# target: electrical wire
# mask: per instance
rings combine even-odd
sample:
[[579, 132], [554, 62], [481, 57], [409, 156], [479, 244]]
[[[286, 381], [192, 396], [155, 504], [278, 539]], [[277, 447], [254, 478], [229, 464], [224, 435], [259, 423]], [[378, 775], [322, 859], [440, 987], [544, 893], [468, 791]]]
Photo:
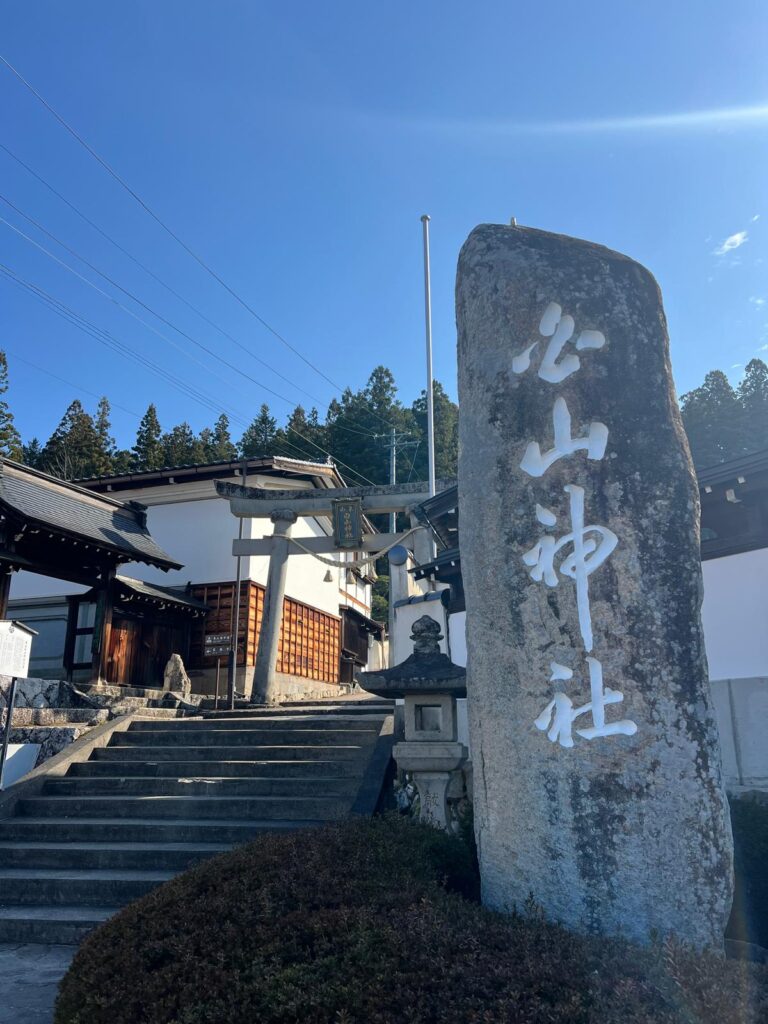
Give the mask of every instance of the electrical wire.
[[[118, 340], [109, 332], [97, 327], [85, 318], [34, 284], [24, 280], [7, 267], [0, 263], [0, 272], [40, 298], [66, 319], [110, 348], [138, 361], [165, 379], [175, 387], [184, 391], [195, 400], [205, 404], [216, 412], [220, 412], [222, 408], [221, 403], [192, 387]], [[373, 485], [373, 481], [338, 458], [293, 427], [287, 427], [303, 440], [344, 468], [361, 481]], [[249, 422], [228, 407], [224, 406], [234, 418], [247, 427]], [[88, 283], [77, 271], [71, 271]], [[149, 325], [160, 337], [166, 337]], [[54, 256], [57, 262], [67, 265]], [[9, 224], [1, 216], [0, 221]], [[97, 286], [92, 285], [97, 291], [101, 291]], [[166, 338], [175, 347], [179, 347]], [[117, 302], [108, 295], [111, 301]]]
[[[2, 350], [15, 361], [22, 363], [37, 371], [70, 387], [83, 393], [100, 400], [104, 396], [85, 388], [80, 385], [66, 379], [34, 363], [12, 350], [6, 347]], [[137, 419], [142, 419], [138, 413], [110, 400], [110, 408], [118, 409]]]
[[[206, 315], [121, 245], [70, 201], [59, 192], [46, 180], [0, 141], [0, 148], [74, 212], [87, 224], [96, 231], [137, 266], [209, 325], [270, 371], [321, 407], [328, 403], [301, 388], [270, 364], [255, 354], [245, 345]], [[8, 200], [3, 199], [23, 217], [53, 239], [53, 235]], [[63, 242], [59, 242], [64, 248], [68, 248]]]
[[[39, 222], [27, 214], [5, 196], [0, 193], [0, 199], [17, 214], [86, 266], [113, 287], [117, 289], [167, 326], [213, 358], [260, 388], [294, 408], [294, 401], [268, 387], [235, 364], [231, 363], [217, 352], [189, 334], [147, 304], [131, 291], [120, 284], [47, 229]], [[25, 233], [0, 216], [0, 221], [62, 266], [78, 276], [80, 280], [94, 288], [101, 294], [114, 303], [115, 299], [101, 290]], [[174, 344], [169, 339], [122, 304], [116, 303], [120, 308], [168, 342]], [[339, 424], [335, 425], [340, 429], [354, 433], [375, 436], [372, 432], [364, 432]]]
[[86, 141], [54, 108], [34, 87], [4, 56], [0, 55], [0, 60], [48, 111], [58, 122], [110, 175], [175, 242], [191, 257], [270, 333], [336, 390], [342, 392], [343, 388], [320, 369], [292, 345], [247, 302], [200, 256], [177, 235], [108, 163]]

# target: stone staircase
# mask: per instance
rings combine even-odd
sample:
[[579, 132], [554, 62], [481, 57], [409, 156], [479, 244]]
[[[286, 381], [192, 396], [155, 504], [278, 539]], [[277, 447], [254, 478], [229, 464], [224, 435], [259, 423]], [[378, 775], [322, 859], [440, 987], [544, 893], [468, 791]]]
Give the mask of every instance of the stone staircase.
[[71, 764], [65, 776], [46, 780], [40, 795], [18, 800], [14, 816], [0, 820], [0, 942], [75, 943], [118, 909], [198, 861], [266, 831], [295, 829], [341, 818], [353, 813], [372, 813], [389, 762], [391, 706], [384, 702], [360, 701], [329, 705], [218, 713], [192, 718], [134, 720], [126, 731], [115, 732], [107, 746], [95, 749], [88, 761]]

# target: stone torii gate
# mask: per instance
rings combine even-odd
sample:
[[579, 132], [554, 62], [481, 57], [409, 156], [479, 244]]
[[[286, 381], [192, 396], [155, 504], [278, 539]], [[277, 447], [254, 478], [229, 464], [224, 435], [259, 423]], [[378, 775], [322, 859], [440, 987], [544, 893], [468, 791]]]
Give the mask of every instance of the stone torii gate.
[[[289, 554], [333, 555], [347, 551], [375, 558], [410, 537], [416, 561], [428, 561], [432, 556], [432, 540], [428, 531], [410, 511], [429, 497], [429, 488], [426, 482], [360, 487], [295, 490], [277, 490], [257, 488], [216, 481], [217, 495], [229, 500], [231, 513], [238, 518], [256, 518], [271, 519], [274, 533], [261, 539], [237, 539], [233, 541], [233, 556], [269, 556], [270, 561], [253, 683], [253, 697], [268, 703], [275, 695], [277, 656]], [[300, 542], [291, 540], [291, 529], [298, 518], [333, 517], [336, 502], [354, 502], [362, 516], [408, 512], [411, 524], [410, 530], [397, 533], [360, 534], [341, 541], [335, 536], [302, 538]], [[454, 481], [437, 481], [437, 491], [450, 486]]]

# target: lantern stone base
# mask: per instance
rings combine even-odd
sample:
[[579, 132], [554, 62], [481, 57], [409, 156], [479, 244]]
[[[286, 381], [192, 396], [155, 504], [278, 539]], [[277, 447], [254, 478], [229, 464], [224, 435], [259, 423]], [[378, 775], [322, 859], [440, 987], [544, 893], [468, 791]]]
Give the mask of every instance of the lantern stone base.
[[410, 773], [419, 793], [420, 801], [420, 820], [446, 830], [450, 827], [450, 816], [448, 806], [449, 789], [457, 771], [467, 759], [468, 751], [463, 743], [418, 740], [398, 743], [393, 750], [393, 755], [401, 769]]

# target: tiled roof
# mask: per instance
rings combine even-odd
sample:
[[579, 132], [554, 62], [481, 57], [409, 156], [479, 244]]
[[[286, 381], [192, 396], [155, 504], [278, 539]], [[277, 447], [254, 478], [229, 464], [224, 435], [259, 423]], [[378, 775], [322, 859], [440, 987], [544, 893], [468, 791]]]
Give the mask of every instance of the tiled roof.
[[117, 574], [116, 579], [118, 586], [140, 596], [163, 602], [181, 605], [187, 608], [202, 611], [209, 611], [208, 607], [205, 603], [182, 590], [163, 586]]
[[0, 462], [0, 507], [25, 519], [47, 527], [54, 532], [63, 533], [99, 547], [130, 556], [129, 560], [153, 564], [165, 569], [183, 567], [155, 544], [147, 530], [145, 508], [137, 503], [122, 503], [3, 458]]

